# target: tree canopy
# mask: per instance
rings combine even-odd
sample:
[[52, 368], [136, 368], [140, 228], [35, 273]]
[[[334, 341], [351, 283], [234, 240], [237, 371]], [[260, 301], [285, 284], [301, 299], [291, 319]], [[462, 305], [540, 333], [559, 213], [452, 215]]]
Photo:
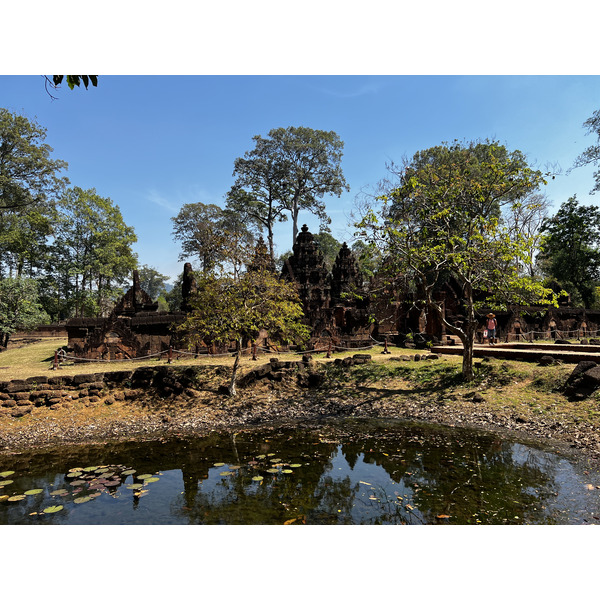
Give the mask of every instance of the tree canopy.
[[339, 197], [344, 190], [349, 190], [341, 169], [343, 143], [335, 132], [309, 129], [304, 127], [273, 128], [265, 139], [259, 135], [253, 138], [255, 145], [254, 149], [245, 153], [244, 157], [235, 160], [233, 175], [237, 178], [229, 193], [227, 203], [228, 207], [246, 216], [266, 230], [270, 254], [274, 260], [273, 227], [276, 222], [287, 220], [288, 212], [293, 222], [293, 245], [298, 234], [298, 218], [301, 210], [306, 210], [318, 216], [325, 228], [330, 222], [322, 198], [327, 194], [333, 194]]
[[244, 341], [256, 339], [261, 330], [266, 330], [270, 338], [282, 342], [294, 342], [303, 341], [310, 335], [307, 327], [300, 322], [303, 316], [301, 303], [294, 285], [283, 280], [270, 268], [271, 261], [265, 246], [257, 248], [261, 255], [255, 257], [244, 273], [237, 277], [230, 275], [218, 275], [209, 272], [196, 275], [197, 292], [191, 300], [192, 311], [180, 328], [185, 335], [190, 349], [201, 342], [228, 345], [234, 341], [237, 350], [229, 387], [229, 395], [235, 395], [238, 369]]
[[[590, 118], [585, 121], [583, 125], [587, 130], [587, 134], [595, 134], [597, 137], [596, 144], [594, 144], [585, 149], [583, 153], [577, 157], [574, 164], [574, 168], [590, 165], [596, 165], [600, 164], [600, 109], [594, 112]], [[591, 191], [592, 194], [600, 190], [600, 170], [593, 173], [595, 184]]]
[[241, 263], [247, 258], [246, 254], [254, 241], [254, 236], [251, 230], [237, 211], [222, 208], [214, 204], [205, 204], [198, 202], [183, 205], [178, 214], [172, 218], [174, 239], [181, 242], [182, 250], [180, 254], [180, 260], [196, 259], [200, 266], [202, 272], [207, 273], [214, 271], [217, 267], [239, 269]]
[[[544, 182], [541, 172], [530, 169], [520, 151], [509, 152], [503, 145], [487, 140], [478, 142], [443, 144], [417, 153], [399, 169], [398, 185], [379, 199], [380, 209], [370, 208], [358, 225], [366, 240], [380, 244], [390, 281], [409, 280], [418, 298], [441, 319], [446, 328], [460, 338], [464, 346], [462, 373], [466, 379], [473, 379], [472, 354], [474, 338], [478, 326], [476, 292], [486, 293], [488, 306], [499, 306], [514, 302], [527, 303], [533, 301], [544, 303], [551, 292], [534, 279], [523, 275], [522, 266], [528, 264], [532, 240], [522, 231], [509, 227], [503, 213], [510, 212], [519, 204], [519, 200]], [[460, 285], [464, 302], [463, 323], [449, 322], [435, 294], [441, 279], [449, 275]]]
[[37, 282], [32, 279], [19, 277], [0, 279], [0, 345], [6, 347], [11, 335], [17, 331], [33, 329], [39, 325], [49, 322], [49, 318], [40, 305], [38, 297]]
[[587, 308], [591, 307], [596, 299], [596, 286], [600, 278], [600, 209], [594, 206], [580, 206], [574, 196], [562, 204], [554, 216], [546, 220], [543, 227], [542, 250], [538, 256], [538, 260], [545, 274], [556, 279], [569, 294], [574, 305], [582, 305]]
[[6, 108], [0, 108], [0, 211], [21, 209], [32, 204], [53, 200], [69, 181], [59, 173], [68, 167], [66, 162], [51, 158], [52, 148], [45, 143], [46, 130], [23, 116], [11, 113]]

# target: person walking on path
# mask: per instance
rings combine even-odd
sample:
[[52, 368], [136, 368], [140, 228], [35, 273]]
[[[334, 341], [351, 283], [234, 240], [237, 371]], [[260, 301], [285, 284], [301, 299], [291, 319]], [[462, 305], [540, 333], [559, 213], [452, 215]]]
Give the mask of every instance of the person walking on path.
[[487, 335], [490, 345], [495, 345], [496, 336], [497, 322], [494, 314], [490, 312], [487, 315], [487, 321], [486, 325], [487, 331]]

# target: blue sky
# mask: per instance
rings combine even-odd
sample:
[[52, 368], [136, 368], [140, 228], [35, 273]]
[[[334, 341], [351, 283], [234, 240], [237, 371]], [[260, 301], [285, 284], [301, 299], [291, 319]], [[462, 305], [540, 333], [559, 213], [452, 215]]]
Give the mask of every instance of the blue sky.
[[[224, 196], [232, 184], [233, 161], [253, 147], [253, 135], [266, 135], [270, 129], [294, 125], [336, 131], [344, 142], [343, 170], [351, 190], [340, 198], [326, 198], [332, 234], [341, 241], [352, 242], [351, 211], [361, 188], [375, 185], [386, 173], [385, 164], [444, 141], [493, 138], [513, 149], [519, 149], [541, 170], [556, 164], [566, 171], [584, 148], [595, 141], [581, 125], [600, 105], [600, 76], [400, 76], [249, 76], [100, 76], [97, 88], [69, 90], [66, 86], [55, 94], [59, 98], [53, 101], [45, 91], [42, 76], [0, 76], [0, 105], [38, 121], [47, 131], [47, 141], [54, 149], [54, 156], [69, 162], [68, 176], [73, 186], [92, 188], [118, 205], [127, 224], [134, 227], [139, 240], [135, 246], [141, 264], [149, 265], [174, 278], [182, 269], [178, 245], [172, 239], [172, 220], [183, 204], [194, 202], [224, 204]], [[561, 175], [544, 187], [555, 208], [575, 193], [581, 203], [596, 203], [598, 197], [589, 195], [593, 182], [591, 166]], [[292, 247], [290, 221], [276, 227], [276, 251], [281, 254]], [[318, 220], [305, 212], [300, 219], [317, 233]]]

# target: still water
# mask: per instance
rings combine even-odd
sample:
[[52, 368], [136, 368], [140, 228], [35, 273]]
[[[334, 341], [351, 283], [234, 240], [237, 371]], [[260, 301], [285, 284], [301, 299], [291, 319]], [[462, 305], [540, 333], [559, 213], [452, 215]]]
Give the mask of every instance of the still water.
[[550, 448], [536, 447], [495, 435], [468, 430], [398, 422], [352, 420], [333, 424], [241, 430], [233, 434], [213, 433], [203, 437], [178, 437], [156, 441], [123, 442], [81, 447], [65, 447], [11, 455], [0, 455], [0, 524], [394, 524], [600, 524], [600, 473], [588, 465]]

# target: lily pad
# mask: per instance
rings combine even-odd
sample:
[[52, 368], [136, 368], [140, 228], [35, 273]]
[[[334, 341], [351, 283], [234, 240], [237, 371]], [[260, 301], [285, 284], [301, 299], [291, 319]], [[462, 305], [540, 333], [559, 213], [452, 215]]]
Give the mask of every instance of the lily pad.
[[120, 482], [116, 481], [109, 481], [104, 484], [102, 484], [106, 487], [113, 487], [119, 485]]
[[103, 467], [105, 468], [99, 468], [94, 470], [95, 473], [100, 474], [105, 473], [109, 471], [109, 468], [107, 467]]
[[153, 475], [151, 474], [140, 474], [142, 475], [137, 475], [136, 478], [142, 480], [147, 479], [153, 477]]
[[74, 487], [77, 487], [86, 484], [87, 482], [83, 480], [77, 480], [70, 482], [70, 485]]
[[150, 483], [155, 482], [160, 480], [160, 478], [158, 477], [152, 477], [144, 480], [144, 483]]
[[279, 473], [279, 469], [273, 468], [269, 469], [267, 469], [267, 472], [270, 473]]
[[126, 489], [139, 489], [143, 487], [143, 484], [137, 483], [133, 484], [130, 484], [126, 486]]
[[64, 489], [59, 489], [51, 492], [50, 493], [51, 496], [64, 496], [69, 494], [68, 490]]
[[251, 479], [254, 481], [262, 481], [263, 479], [263, 477], [261, 476], [256, 476]]
[[238, 465], [232, 465], [234, 466], [229, 466], [229, 470], [238, 470], [242, 467]]
[[0, 481], [0, 488], [4, 487], [13, 483], [15, 482], [12, 480], [2, 480], [4, 481]]
[[271, 461], [269, 462], [274, 463], [281, 462], [281, 459], [279, 458], [273, 458], [269, 460]]
[[290, 464], [290, 467], [293, 468], [298, 468], [302, 466], [300, 463], [293, 463], [295, 464]]
[[7, 495], [1, 495], [0, 497], [0, 501], [4, 501], [8, 500], [9, 496]]
[[78, 478], [82, 476], [83, 475], [83, 471], [73, 471], [75, 472], [71, 472], [66, 475], [67, 478]]
[[24, 494], [28, 496], [36, 495], [42, 493], [44, 490], [40, 488], [36, 488], [38, 489], [33, 489], [25, 491]]
[[266, 455], [262, 454], [261, 455], [257, 455], [256, 458], [260, 460], [264, 459], [265, 457], [266, 459]]
[[84, 468], [81, 470], [85, 472], [89, 472], [96, 471], [99, 467], [97, 466], [90, 466], [88, 467]]
[[64, 506], [60, 505], [56, 505], [45, 508], [43, 511], [44, 513], [49, 514], [56, 513], [62, 510]]
[[101, 492], [95, 492], [91, 494], [90, 493], [89, 498], [95, 498], [101, 496]]
[[286, 474], [290, 474], [294, 472], [292, 469], [284, 469], [283, 468], [282, 473]]
[[14, 474], [16, 472], [14, 471], [5, 471], [0, 473], [0, 477], [4, 478]]
[[213, 467], [221, 467], [225, 465], [225, 463], [221, 462], [217, 462], [219, 463], [214, 463]]
[[26, 498], [27, 497], [23, 494], [19, 494], [21, 495], [16, 495], [8, 498], [9, 503], [10, 502], [14, 502], [22, 500]]
[[233, 474], [233, 472], [231, 471], [224, 471], [219, 474], [222, 476], [234, 475]]
[[81, 504], [89, 501], [93, 499], [90, 495], [78, 498], [77, 497], [74, 501], [74, 503], [79, 504]]
[[132, 475], [136, 473], [136, 470], [134, 469], [127, 469], [129, 470], [122, 471], [121, 475], [127, 476], [128, 475]]

